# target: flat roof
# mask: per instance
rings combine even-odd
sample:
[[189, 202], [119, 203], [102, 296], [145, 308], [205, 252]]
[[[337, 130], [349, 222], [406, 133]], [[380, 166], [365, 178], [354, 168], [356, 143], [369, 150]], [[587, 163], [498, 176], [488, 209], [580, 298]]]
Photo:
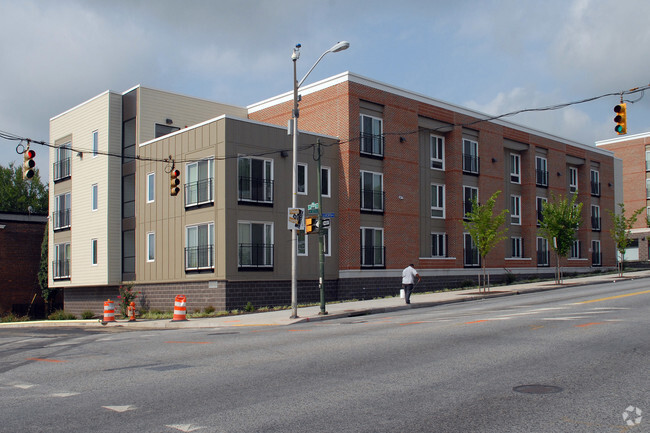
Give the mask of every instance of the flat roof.
[[618, 137], [604, 140], [596, 141], [596, 146], [600, 146], [610, 144], [619, 143], [632, 140], [643, 138], [650, 138], [650, 132], [641, 133], [632, 135], [625, 135]]

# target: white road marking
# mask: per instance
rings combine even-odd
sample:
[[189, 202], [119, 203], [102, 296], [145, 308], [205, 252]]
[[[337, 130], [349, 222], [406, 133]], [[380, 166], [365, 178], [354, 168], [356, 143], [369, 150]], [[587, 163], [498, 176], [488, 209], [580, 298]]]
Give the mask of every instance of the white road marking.
[[199, 426], [195, 426], [191, 424], [184, 424], [182, 425], [167, 425], [165, 426], [171, 428], [184, 432], [190, 432], [206, 428], [207, 427]]
[[15, 384], [11, 386], [22, 389], [28, 389], [33, 387], [36, 385], [30, 384]]
[[558, 321], [562, 321], [577, 320], [584, 319], [584, 317], [560, 317], [556, 318], [542, 318], [542, 320]]
[[137, 409], [135, 406], [127, 405], [129, 406], [102, 406], [103, 408], [114, 411], [120, 413]]
[[77, 395], [79, 395], [79, 393], [75, 392], [58, 392], [60, 393], [55, 393], [48, 395], [51, 397], [58, 397], [63, 398], [72, 396]]

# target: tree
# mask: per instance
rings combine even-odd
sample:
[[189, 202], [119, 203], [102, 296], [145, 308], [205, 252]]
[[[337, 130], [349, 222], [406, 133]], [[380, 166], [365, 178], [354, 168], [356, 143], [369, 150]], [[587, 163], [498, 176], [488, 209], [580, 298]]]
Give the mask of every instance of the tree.
[[581, 222], [581, 211], [584, 203], [576, 203], [577, 198], [577, 194], [572, 194], [570, 200], [568, 197], [560, 198], [551, 193], [551, 201], [544, 202], [542, 206], [542, 218], [540, 221], [540, 228], [539, 232], [547, 241], [556, 254], [556, 283], [561, 284], [563, 279], [560, 264], [560, 257], [567, 257], [574, 242], [576, 237], [576, 232]]
[[494, 208], [497, 198], [502, 191], [496, 191], [488, 200], [485, 204], [479, 205], [475, 197], [472, 197], [472, 210], [465, 215], [467, 221], [463, 221], [463, 225], [470, 235], [476, 247], [481, 258], [482, 278], [480, 285], [485, 292], [489, 284], [486, 287], [486, 272], [487, 262], [486, 257], [496, 244], [506, 238], [507, 228], [500, 228], [505, 222], [506, 214], [510, 211], [504, 208], [498, 215], [494, 215]]
[[625, 251], [631, 242], [630, 231], [632, 227], [636, 222], [640, 213], [645, 209], [645, 207], [635, 210], [629, 218], [625, 218], [625, 208], [624, 203], [619, 203], [620, 210], [620, 214], [616, 214], [610, 210], [607, 210], [613, 221], [613, 227], [610, 233], [615, 242], [617, 251], [620, 254], [621, 260], [616, 262], [620, 276], [624, 275], [623, 274]]
[[0, 166], [0, 212], [19, 212], [41, 214], [48, 214], [48, 186], [42, 183], [38, 169], [35, 170], [34, 177], [30, 180], [23, 179], [22, 171], [22, 167], [15, 167], [13, 162], [7, 167]]

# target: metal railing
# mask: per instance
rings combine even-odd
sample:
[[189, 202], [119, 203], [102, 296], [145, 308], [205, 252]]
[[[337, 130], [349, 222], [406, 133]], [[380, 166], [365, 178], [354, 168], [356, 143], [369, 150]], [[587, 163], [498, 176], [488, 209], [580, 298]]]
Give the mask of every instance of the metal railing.
[[539, 186], [547, 187], [548, 185], [548, 172], [549, 171], [545, 170], [536, 169], [536, 185]]
[[591, 185], [591, 195], [594, 196], [600, 196], [601, 188], [601, 184], [598, 182], [591, 181], [590, 183]]
[[214, 269], [214, 247], [211, 245], [208, 246], [196, 247], [185, 247], [185, 270], [195, 270]]
[[71, 227], [70, 226], [70, 209], [65, 209], [63, 210], [52, 212], [53, 230], [57, 230]]
[[480, 162], [479, 157], [471, 154], [465, 154], [464, 152], [462, 156], [463, 160], [463, 172], [474, 174], [479, 174]]
[[272, 268], [274, 264], [273, 256], [274, 256], [274, 244], [257, 244], [247, 243], [238, 245], [238, 264], [239, 268]]
[[60, 160], [53, 163], [53, 167], [54, 181], [62, 180], [71, 176], [70, 170], [71, 162], [71, 158], [67, 158]]
[[385, 247], [373, 246], [369, 247], [361, 246], [361, 267], [365, 268], [380, 267], [385, 267]]
[[62, 260], [60, 261], [53, 261], [52, 263], [53, 279], [64, 279], [70, 277], [70, 260]]
[[246, 177], [240, 176], [238, 184], [238, 201], [243, 202], [248, 202], [269, 204], [273, 204], [273, 191], [274, 181], [260, 178]]
[[373, 156], [382, 157], [384, 156], [385, 138], [383, 135], [379, 135], [368, 133], [360, 133], [360, 153]]
[[213, 178], [208, 178], [196, 182], [186, 183], [184, 187], [185, 189], [185, 207], [193, 206], [197, 206], [201, 204], [214, 202], [213, 187]]
[[372, 190], [362, 189], [361, 192], [361, 210], [370, 211], [384, 211], [385, 192]]
[[596, 231], [600, 231], [601, 229], [601, 218], [599, 217], [593, 217], [592, 215], [591, 220], [591, 226], [592, 230]]

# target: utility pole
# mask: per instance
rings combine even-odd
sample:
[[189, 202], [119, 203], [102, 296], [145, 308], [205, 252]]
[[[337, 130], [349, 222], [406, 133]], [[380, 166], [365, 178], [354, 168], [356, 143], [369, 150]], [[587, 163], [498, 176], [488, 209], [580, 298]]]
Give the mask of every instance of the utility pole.
[[317, 177], [318, 199], [318, 225], [319, 229], [318, 233], [319, 249], [319, 280], [320, 302], [320, 310], [319, 315], [327, 315], [325, 304], [324, 279], [324, 232], [322, 212], [322, 165], [321, 161], [322, 155], [320, 139], [317, 139], [317, 152], [318, 156], [317, 161]]

